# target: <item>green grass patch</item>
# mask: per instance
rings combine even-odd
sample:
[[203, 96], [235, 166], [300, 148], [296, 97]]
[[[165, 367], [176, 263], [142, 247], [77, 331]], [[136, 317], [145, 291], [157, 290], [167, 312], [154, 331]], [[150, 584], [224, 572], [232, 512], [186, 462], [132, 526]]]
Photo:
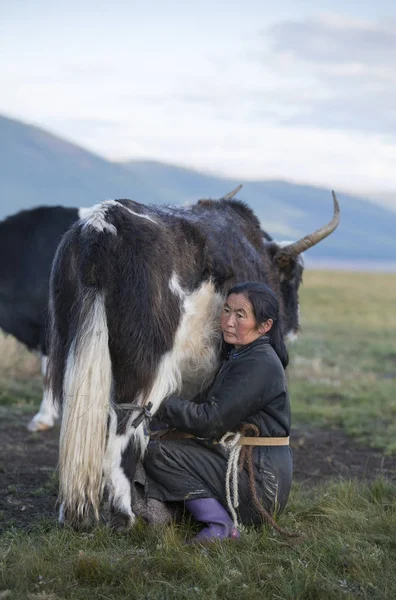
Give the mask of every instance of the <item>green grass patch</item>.
[[307, 427], [342, 427], [345, 432], [372, 446], [379, 447], [390, 453], [396, 452], [396, 392], [396, 275], [306, 272], [300, 295], [302, 331], [299, 340], [290, 350], [291, 364], [289, 371], [289, 382], [294, 423]]
[[306, 533], [307, 539], [299, 545], [293, 545], [266, 528], [246, 529], [239, 542], [226, 542], [204, 547], [186, 547], [183, 541], [193, 533], [190, 524], [153, 528], [140, 522], [129, 535], [118, 535], [101, 526], [89, 534], [79, 535], [68, 529], [57, 529], [53, 523], [39, 523], [29, 534], [13, 531], [8, 532], [0, 542], [0, 590], [12, 590], [11, 598], [29, 598], [28, 594], [41, 594], [42, 598], [55, 597], [71, 599], [110, 598], [114, 599], [145, 598], [161, 599], [166, 598], [252, 599], [273, 598], [286, 599], [396, 598], [396, 522], [395, 487], [381, 479], [369, 485], [353, 482], [335, 483], [319, 489], [309, 491], [295, 486], [287, 512], [278, 519], [283, 526]]
[[30, 409], [37, 407], [42, 397], [42, 384], [41, 380], [25, 381], [15, 380], [2, 378], [0, 381], [0, 406], [11, 406], [23, 409], [26, 408]]
[[38, 377], [30, 381], [9, 379], [2, 377], [0, 380], [0, 429], [7, 429], [15, 424], [20, 424], [20, 417], [27, 415], [33, 415], [37, 410], [42, 398], [42, 381]]

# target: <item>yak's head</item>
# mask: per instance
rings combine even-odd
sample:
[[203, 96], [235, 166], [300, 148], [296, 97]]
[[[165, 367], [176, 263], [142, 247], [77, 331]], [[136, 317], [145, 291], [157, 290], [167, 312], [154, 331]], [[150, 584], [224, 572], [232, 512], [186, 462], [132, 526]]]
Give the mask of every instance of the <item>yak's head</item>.
[[[291, 342], [295, 339], [300, 329], [299, 316], [299, 287], [301, 283], [304, 268], [303, 253], [330, 235], [338, 226], [340, 219], [340, 209], [336, 196], [333, 190], [334, 216], [328, 224], [296, 241], [279, 243], [273, 240], [267, 232], [261, 230], [261, 235], [265, 250], [265, 261], [267, 265], [267, 282], [277, 295], [280, 303], [280, 308], [282, 316], [283, 332], [286, 338]], [[222, 197], [217, 201], [232, 200], [241, 189], [241, 184], [234, 190]], [[259, 227], [257, 218], [246, 205], [239, 203], [243, 208], [244, 212], [249, 211], [248, 217], [257, 223], [255, 227]], [[217, 202], [212, 200], [204, 199], [198, 202]]]

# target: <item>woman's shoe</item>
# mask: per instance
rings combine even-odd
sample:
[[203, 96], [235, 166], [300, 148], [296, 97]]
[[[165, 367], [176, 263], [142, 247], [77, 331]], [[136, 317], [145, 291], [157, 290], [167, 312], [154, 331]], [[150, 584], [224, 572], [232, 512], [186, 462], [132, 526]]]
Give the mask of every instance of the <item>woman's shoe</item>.
[[229, 539], [239, 539], [240, 535], [239, 531], [235, 528], [232, 520], [229, 514], [219, 501], [213, 498], [203, 498], [199, 499], [189, 500], [184, 503], [186, 507], [196, 520], [207, 524], [207, 526], [203, 529], [192, 539], [190, 543], [201, 543], [218, 540]]

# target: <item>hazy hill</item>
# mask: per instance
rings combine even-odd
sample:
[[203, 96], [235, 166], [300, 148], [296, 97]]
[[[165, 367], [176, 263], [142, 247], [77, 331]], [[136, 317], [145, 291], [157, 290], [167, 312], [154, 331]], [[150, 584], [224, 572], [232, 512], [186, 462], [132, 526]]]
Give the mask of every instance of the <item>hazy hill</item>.
[[[44, 204], [62, 204], [66, 206], [88, 206], [107, 198], [128, 197], [144, 203], [166, 203], [183, 204], [204, 197], [220, 197], [241, 183], [245, 184], [238, 197], [247, 202], [257, 213], [265, 230], [278, 239], [294, 239], [316, 229], [330, 219], [332, 214], [332, 202], [330, 190], [278, 181], [245, 182], [208, 175], [191, 170], [151, 161], [134, 161], [127, 163], [112, 163], [100, 157], [43, 130], [0, 116], [0, 219], [21, 209]], [[396, 260], [396, 213], [374, 203], [338, 192], [341, 208], [341, 226], [332, 236], [310, 251], [311, 257], [345, 260]]]
[[138, 178], [121, 167], [39, 128], [27, 125], [15, 120], [0, 117], [0, 218], [25, 208], [42, 204], [61, 204], [69, 206], [89, 206], [107, 198], [124, 197], [144, 197], [147, 202], [151, 196], [155, 203], [161, 201], [160, 195], [146, 181], [140, 182]]

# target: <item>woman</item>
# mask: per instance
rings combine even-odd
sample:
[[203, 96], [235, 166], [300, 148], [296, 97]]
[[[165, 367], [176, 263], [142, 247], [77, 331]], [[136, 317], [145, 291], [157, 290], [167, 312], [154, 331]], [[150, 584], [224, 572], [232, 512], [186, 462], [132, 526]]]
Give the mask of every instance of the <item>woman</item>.
[[[288, 357], [281, 330], [278, 301], [271, 289], [263, 283], [248, 282], [235, 286], [230, 290], [221, 315], [221, 327], [225, 342], [233, 346], [228, 358], [221, 367], [212, 386], [203, 401], [188, 401], [174, 394], [167, 398], [161, 408], [158, 417], [168, 425], [184, 433], [192, 434], [191, 439], [153, 441], [149, 445], [144, 464], [148, 480], [148, 496], [163, 501], [184, 501], [187, 509], [195, 519], [207, 524], [194, 539], [198, 541], [240, 537], [227, 508], [225, 480], [229, 456], [223, 445], [217, 443], [226, 432], [237, 431], [247, 423], [257, 426], [260, 438], [248, 438], [253, 445], [253, 467], [256, 491], [260, 501], [270, 514], [284, 509], [288, 498], [292, 479], [292, 456], [288, 441], [290, 429], [290, 407], [285, 373]], [[253, 501], [247, 470], [243, 469], [239, 476], [239, 521], [246, 525], [262, 523], [262, 518]], [[267, 445], [275, 441], [280, 445]], [[266, 445], [255, 445], [256, 441]]]

